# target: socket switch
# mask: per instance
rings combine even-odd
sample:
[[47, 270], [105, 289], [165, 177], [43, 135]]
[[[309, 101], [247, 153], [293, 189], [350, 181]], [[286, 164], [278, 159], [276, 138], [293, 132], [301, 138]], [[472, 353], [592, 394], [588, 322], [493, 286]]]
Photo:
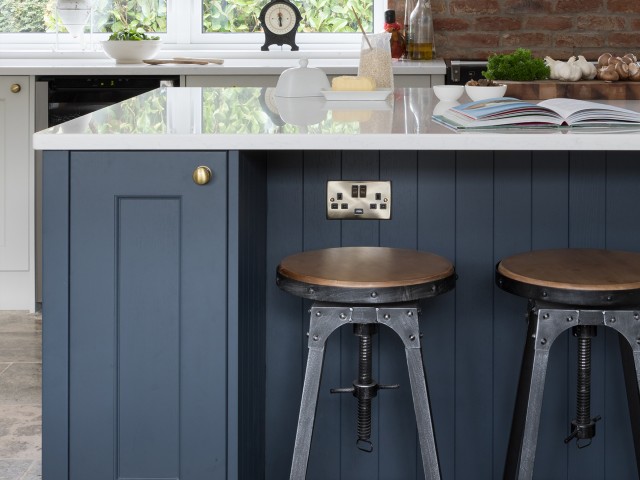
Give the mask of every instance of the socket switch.
[[387, 220], [391, 218], [391, 181], [327, 181], [327, 219], [366, 219]]

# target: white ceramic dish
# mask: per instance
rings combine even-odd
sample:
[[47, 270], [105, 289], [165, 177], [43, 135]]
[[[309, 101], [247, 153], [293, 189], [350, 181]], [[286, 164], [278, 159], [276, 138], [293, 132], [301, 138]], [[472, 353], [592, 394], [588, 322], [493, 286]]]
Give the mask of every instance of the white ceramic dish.
[[465, 90], [464, 85], [434, 85], [433, 88], [434, 93], [437, 98], [442, 101], [449, 101], [449, 102], [458, 100], [463, 94]]
[[388, 97], [392, 90], [388, 88], [381, 88], [371, 91], [342, 91], [327, 89], [322, 89], [321, 92], [327, 101], [377, 101], [384, 100]]
[[299, 67], [290, 68], [282, 72], [278, 79], [275, 91], [275, 97], [299, 98], [304, 97], [320, 97], [321, 90], [330, 88], [330, 83], [325, 73], [320, 68], [308, 67], [308, 59], [302, 58], [299, 62]]
[[473, 86], [465, 85], [465, 91], [470, 98], [474, 101], [485, 100], [485, 99], [502, 97], [505, 95], [507, 89], [507, 85], [503, 85], [489, 86]]
[[141, 63], [145, 59], [152, 59], [159, 51], [163, 40], [108, 40], [100, 42], [106, 55], [115, 60], [117, 64], [134, 64]]

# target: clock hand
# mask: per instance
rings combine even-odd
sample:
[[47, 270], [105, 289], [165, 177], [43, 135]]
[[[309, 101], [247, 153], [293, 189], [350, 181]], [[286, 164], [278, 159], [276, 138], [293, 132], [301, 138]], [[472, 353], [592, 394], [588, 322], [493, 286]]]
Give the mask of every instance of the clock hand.
[[283, 24], [282, 23], [282, 13], [280, 12], [278, 12], [278, 17], [279, 25], [281, 28]]

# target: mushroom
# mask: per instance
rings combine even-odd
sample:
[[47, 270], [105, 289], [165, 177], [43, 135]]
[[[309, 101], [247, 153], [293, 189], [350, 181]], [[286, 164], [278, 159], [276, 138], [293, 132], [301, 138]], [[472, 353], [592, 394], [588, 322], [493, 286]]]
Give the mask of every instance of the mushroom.
[[615, 65], [615, 70], [618, 74], [620, 78], [620, 80], [625, 80], [630, 77], [629, 76], [629, 65], [624, 62], [620, 62]]
[[614, 66], [618, 63], [623, 62], [623, 60], [619, 57], [611, 56], [608, 61], [608, 65], [614, 65]]
[[628, 53], [624, 55], [623, 58], [628, 58], [632, 61], [630, 62], [627, 63], [636, 63], [637, 61], [637, 56], [631, 53]]
[[608, 65], [608, 66], [600, 68], [597, 73], [597, 78], [604, 81], [615, 81], [619, 80], [619, 75], [615, 69], [615, 65]]
[[634, 81], [640, 81], [640, 66], [636, 63], [631, 63], [633, 64], [629, 64], [628, 68], [629, 72], [629, 80]]
[[613, 56], [609, 53], [602, 53], [598, 59], [598, 66], [603, 67], [608, 65], [609, 63], [609, 59]]

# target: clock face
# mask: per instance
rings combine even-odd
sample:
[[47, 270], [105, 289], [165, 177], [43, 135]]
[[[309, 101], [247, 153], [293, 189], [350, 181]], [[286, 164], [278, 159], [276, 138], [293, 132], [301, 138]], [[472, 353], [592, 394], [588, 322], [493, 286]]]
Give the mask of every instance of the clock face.
[[283, 3], [277, 3], [267, 8], [265, 14], [264, 27], [274, 33], [280, 35], [286, 34], [294, 29], [296, 25], [296, 15], [293, 8]]

